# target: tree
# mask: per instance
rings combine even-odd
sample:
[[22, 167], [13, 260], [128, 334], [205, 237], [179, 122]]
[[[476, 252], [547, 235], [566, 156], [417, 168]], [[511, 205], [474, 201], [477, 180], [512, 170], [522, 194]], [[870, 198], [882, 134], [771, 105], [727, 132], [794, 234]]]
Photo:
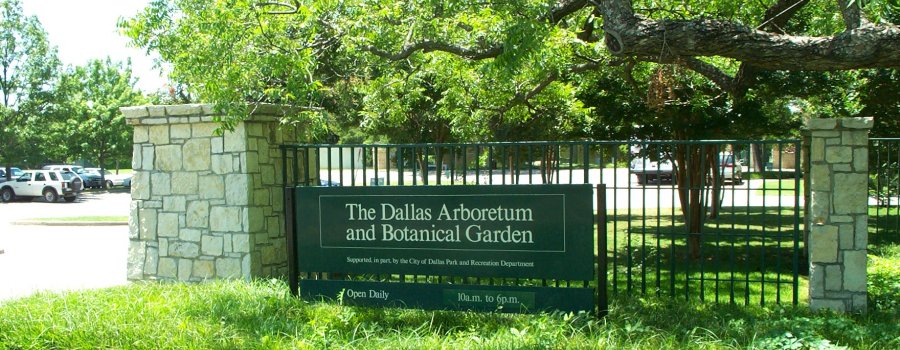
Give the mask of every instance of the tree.
[[67, 149], [70, 157], [77, 157], [91, 161], [106, 169], [112, 160], [116, 163], [130, 159], [132, 152], [132, 139], [133, 129], [125, 124], [124, 117], [119, 111], [119, 107], [145, 104], [145, 99], [140, 91], [135, 88], [136, 80], [132, 77], [130, 61], [125, 63], [114, 62], [107, 58], [103, 60], [91, 60], [85, 66], [71, 67], [63, 75], [58, 89], [61, 105], [57, 113], [56, 135], [67, 135], [60, 138]]
[[[256, 103], [267, 102], [294, 106], [305, 111], [316, 110], [321, 100], [318, 94], [322, 78], [315, 75], [317, 67], [316, 49], [325, 49], [334, 39], [317, 24], [320, 19], [302, 14], [295, 16], [269, 16], [254, 10], [255, 0], [204, 1], [188, 0], [155, 0], [141, 13], [131, 20], [122, 20], [119, 24], [136, 45], [159, 53], [161, 59], [171, 64], [172, 70], [168, 76], [179, 86], [186, 86], [188, 95], [196, 94], [199, 100], [214, 103], [217, 109], [237, 118], [249, 115]], [[301, 112], [294, 116], [295, 122], [307, 125], [310, 129], [323, 130], [324, 124], [319, 113]], [[220, 122], [227, 128], [233, 126], [237, 119], [225, 116]]]
[[[362, 18], [365, 9], [350, 3], [324, 1], [312, 2], [288, 16], [267, 15], [274, 5], [251, 1], [230, 1], [216, 4], [186, 0], [155, 1], [141, 14], [120, 24], [137, 45], [160, 52], [161, 57], [172, 64], [174, 80], [191, 88], [199, 99], [215, 103], [223, 109], [233, 107], [228, 114], [241, 115], [249, 110], [241, 108], [256, 101], [325, 109], [321, 115], [305, 115], [300, 122], [317, 131], [320, 137], [350, 123], [366, 126], [366, 132], [391, 142], [440, 142], [450, 140], [518, 139], [558, 137], [567, 130], [587, 130], [587, 109], [575, 99], [573, 87], [559, 84], [543, 89], [542, 104], [511, 102], [514, 94], [508, 92], [529, 85], [524, 79], [482, 74], [480, 65], [469, 65], [448, 54], [387, 62], [359, 48], [348, 33]], [[538, 120], [565, 128], [536, 128], [525, 134], [513, 127]], [[478, 81], [480, 77], [491, 77], [495, 89], [485, 89]], [[518, 75], [513, 68], [503, 74], [510, 76]], [[553, 132], [540, 136], [534, 130]], [[499, 63], [490, 69], [505, 69]], [[232, 71], [241, 71], [241, 76], [231, 75]], [[420, 94], [416, 91], [430, 92], [430, 96]], [[409, 130], [416, 125], [422, 126], [419, 130]], [[432, 104], [422, 109], [422, 103]]]
[[33, 162], [38, 148], [32, 147], [34, 139], [40, 136], [39, 130], [32, 127], [40, 123], [40, 118], [52, 102], [53, 94], [53, 86], [61, 64], [56, 56], [56, 49], [49, 44], [46, 33], [37, 18], [24, 16], [19, 0], [1, 0], [0, 5], [0, 97], [3, 103], [0, 107], [0, 162], [7, 167], [6, 176], [10, 176], [9, 168], [13, 162], [23, 162], [30, 158]]
[[[364, 1], [229, 1], [213, 3], [196, 0], [159, 0], [141, 14], [122, 24], [138, 45], [161, 51], [188, 83], [214, 102], [244, 103], [261, 94], [269, 102], [317, 106], [324, 102], [322, 92], [342, 81], [367, 87], [353, 90], [376, 102], [358, 104], [371, 125], [396, 123], [423, 100], [436, 104], [424, 116], [449, 126], [455, 135], [489, 135], [485, 139], [516, 139], [520, 137], [571, 137], [585, 132], [592, 120], [617, 121], [602, 132], [636, 132], [638, 137], [676, 138], [723, 137], [735, 130], [768, 133], [759, 126], [797, 125], [797, 115], [783, 112], [798, 98], [778, 94], [773, 85], [804, 77], [840, 79], [840, 71], [868, 68], [895, 69], [900, 63], [900, 32], [887, 1], [839, 0], [827, 3], [802, 0], [737, 1], [573, 0], [548, 1], [526, 0], [491, 2], [431, 0], [421, 1], [372, 0]], [[715, 149], [679, 149], [674, 156], [682, 178], [701, 179], [718, 167]], [[613, 117], [578, 96], [591, 97], [605, 93], [636, 103], [620, 110], [641, 112], [627, 117]], [[705, 213], [693, 190], [680, 191], [686, 219]], [[259, 74], [249, 81], [229, 77], [234, 70]], [[562, 133], [533, 134], [565, 123], [572, 122]], [[307, 75], [288, 74], [282, 67], [303, 67]], [[819, 98], [827, 92], [802, 92], [805, 98]], [[698, 167], [691, 167], [686, 159], [706, 159]], [[305, 82], [304, 89], [287, 89], [295, 81]], [[603, 75], [610, 71], [620, 72], [618, 79]], [[588, 91], [600, 81], [602, 91]], [[839, 108], [834, 114], [853, 113]]]
[[[556, 81], [576, 81], [576, 75], [612, 64], [624, 65], [629, 76], [636, 62], [675, 64], [703, 76], [719, 89], [689, 88], [703, 85], [679, 83], [693, 78], [672, 68], [660, 67], [652, 70], [647, 103], [653, 105], [657, 119], [677, 120], [681, 126], [669, 128], [676, 139], [696, 139], [693, 130], [716, 130], [715, 125], [734, 117], [765, 116], [758, 111], [762, 104], [744, 101], [750, 88], [762, 84], [760, 76], [767, 71], [792, 70], [833, 71], [850, 69], [895, 67], [900, 65], [900, 30], [891, 22], [872, 23], [863, 15], [861, 2], [838, 0], [836, 10], [842, 14], [844, 31], [828, 33], [831, 23], [815, 25], [795, 25], [792, 18], [809, 19], [809, 14], [798, 14], [802, 9], [825, 14], [826, 9], [809, 7], [807, 1], [778, 0], [766, 8], [745, 3], [738, 6], [726, 1], [686, 2], [655, 6], [656, 2], [640, 2], [640, 6], [629, 0], [586, 1], [569, 0], [556, 2], [548, 7], [536, 2], [469, 4], [438, 1], [394, 4], [376, 2], [366, 13], [366, 19], [358, 21], [356, 38], [361, 48], [387, 60], [398, 61], [439, 52], [455, 55], [463, 60], [491, 62], [481, 66], [511, 80], [531, 81], [531, 89], [517, 90], [508, 101], [525, 104]], [[714, 187], [722, 182], [715, 178], [719, 152], [715, 148], [682, 146], [674, 153], [683, 211], [693, 233], [699, 233], [703, 185], [699, 183], [686, 183], [685, 179], [702, 182], [711, 173]], [[606, 52], [589, 45], [599, 40], [601, 29]], [[715, 97], [718, 89], [733, 97], [732, 102]], [[536, 63], [542, 68], [530, 74], [524, 73]], [[699, 239], [690, 243], [694, 252], [699, 245]], [[759, 22], [756, 28], [747, 26], [755, 19]], [[282, 7], [290, 9], [292, 4], [281, 3]], [[642, 17], [635, 8], [645, 9]]]

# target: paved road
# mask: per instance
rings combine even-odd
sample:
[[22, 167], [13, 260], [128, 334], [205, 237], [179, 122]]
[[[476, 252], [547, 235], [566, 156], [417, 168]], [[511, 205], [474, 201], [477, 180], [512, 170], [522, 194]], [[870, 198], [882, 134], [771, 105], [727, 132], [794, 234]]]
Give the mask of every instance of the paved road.
[[39, 291], [59, 291], [89, 288], [97, 288], [125, 284], [128, 243], [128, 226], [32, 226], [11, 225], [13, 221], [32, 218], [87, 216], [127, 216], [129, 212], [130, 194], [126, 192], [112, 193], [86, 194], [73, 203], [48, 203], [38, 199], [28, 202], [0, 203], [0, 259], [0, 301], [29, 295]]

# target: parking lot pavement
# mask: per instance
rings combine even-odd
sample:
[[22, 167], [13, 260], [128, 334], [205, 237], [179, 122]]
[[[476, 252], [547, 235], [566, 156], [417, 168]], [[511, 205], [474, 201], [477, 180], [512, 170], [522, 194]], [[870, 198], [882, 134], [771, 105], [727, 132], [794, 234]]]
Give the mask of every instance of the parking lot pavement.
[[13, 225], [12, 221], [37, 218], [92, 216], [128, 216], [131, 196], [128, 192], [110, 193], [96, 192], [86, 194], [73, 203], [48, 203], [38, 199], [28, 202], [0, 203], [0, 252], [0, 297], [0, 301], [29, 295], [39, 291], [60, 291], [113, 286], [127, 283], [126, 273], [128, 242], [128, 226], [63, 226]]

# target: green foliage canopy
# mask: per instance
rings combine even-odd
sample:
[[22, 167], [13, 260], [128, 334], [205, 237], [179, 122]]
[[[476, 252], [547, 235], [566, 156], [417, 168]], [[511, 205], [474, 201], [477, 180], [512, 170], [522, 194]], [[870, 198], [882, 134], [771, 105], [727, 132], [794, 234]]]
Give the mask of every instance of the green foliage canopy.
[[0, 5], [0, 97], [2, 101], [0, 108], [0, 161], [4, 166], [14, 162], [18, 163], [38, 157], [31, 141], [39, 135], [33, 126], [40, 125], [40, 117], [49, 107], [53, 99], [53, 85], [56, 79], [60, 63], [56, 55], [56, 49], [48, 42], [46, 33], [36, 17], [24, 15], [20, 2], [16, 0], [1, 0]]
[[[768, 84], [800, 85], [811, 76], [854, 89], [842, 71], [863, 68], [895, 69], [900, 61], [895, 8], [882, 1], [348, 1], [157, 0], [135, 17], [119, 24], [136, 45], [157, 52], [173, 66], [173, 78], [237, 119], [251, 111], [254, 102], [282, 103], [324, 113], [305, 113], [295, 120], [322, 134], [358, 124], [371, 135], [404, 142], [489, 139], [496, 140], [613, 136], [670, 137], [680, 131], [711, 131], [682, 137], [727, 137], [740, 132], [747, 137], [798, 125], [795, 98]], [[831, 104], [853, 107], [853, 97]]]
[[61, 82], [57, 88], [58, 100], [56, 120], [50, 128], [44, 129], [50, 138], [65, 140], [53, 154], [62, 154], [75, 159], [83, 159], [94, 163], [101, 167], [108, 167], [111, 161], [129, 164], [132, 153], [133, 128], [125, 124], [124, 115], [119, 111], [119, 107], [145, 104], [146, 100], [140, 91], [135, 88], [136, 80], [132, 77], [130, 62], [122, 63], [107, 58], [103, 60], [96, 59], [91, 60], [84, 66], [71, 67], [62, 74]]

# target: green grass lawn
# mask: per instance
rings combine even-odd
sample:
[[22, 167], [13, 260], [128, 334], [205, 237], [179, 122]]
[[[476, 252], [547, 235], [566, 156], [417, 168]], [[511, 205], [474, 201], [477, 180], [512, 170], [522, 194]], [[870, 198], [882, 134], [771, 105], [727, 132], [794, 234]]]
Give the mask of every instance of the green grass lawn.
[[812, 313], [804, 307], [774, 306], [768, 307], [686, 302], [675, 299], [651, 297], [635, 298], [613, 298], [608, 316], [598, 320], [587, 314], [563, 314], [509, 315], [505, 314], [365, 308], [320, 302], [308, 302], [292, 297], [283, 281], [219, 281], [201, 284], [143, 283], [101, 290], [39, 295], [0, 303], [0, 349], [93, 349], [97, 348], [138, 349], [313, 349], [336, 348], [389, 349], [585, 349], [608, 348], [645, 349], [758, 349], [813, 348], [896, 349], [900, 344], [899, 309], [873, 309], [866, 315], [841, 315], [828, 312]]
[[802, 256], [802, 241], [794, 245], [795, 233], [799, 241], [799, 227], [795, 227], [795, 213], [793, 208], [723, 208], [716, 219], [706, 219], [700, 236], [699, 257], [695, 258], [690, 256], [687, 242], [689, 235], [680, 210], [667, 208], [648, 210], [619, 210], [608, 217], [607, 236], [610, 266], [609, 276], [611, 291], [629, 294], [637, 293], [676, 297], [687, 299], [754, 304], [775, 302], [792, 303], [796, 291], [798, 300], [805, 300], [807, 280], [801, 275], [794, 276], [794, 263], [798, 267], [797, 272], [803, 275]]
[[[753, 192], [757, 195], [774, 196], [794, 196], [796, 187], [795, 180], [791, 178], [792, 179], [784, 179], [778, 180], [768, 179], [763, 181], [761, 186], [756, 186]], [[800, 188], [799, 195], [802, 196], [803, 186], [803, 179], [800, 179], [799, 184]]]
[[[726, 211], [719, 218], [705, 222], [704, 257], [701, 261], [677, 258], [684, 255], [683, 221], [668, 211], [639, 216], [632, 212], [615, 212], [607, 234], [616, 262], [610, 273], [612, 289], [609, 315], [601, 320], [586, 314], [547, 313], [531, 315], [367, 308], [341, 305], [337, 302], [309, 302], [292, 297], [281, 280], [223, 281], [195, 284], [149, 282], [97, 290], [47, 294], [0, 302], [0, 349], [321, 349], [325, 348], [398, 349], [596, 349], [601, 348], [654, 349], [900, 349], [900, 234], [895, 230], [871, 231], [869, 266], [869, 310], [864, 316], [809, 311], [802, 291], [798, 307], [783, 299], [781, 306], [771, 302], [784, 291], [753, 281], [777, 279], [787, 267], [762, 263], [785, 252], [779, 246], [779, 233], [791, 226], [783, 218], [794, 214], [759, 208], [739, 213]], [[764, 295], [767, 301], [763, 307], [753, 298], [745, 305], [744, 295]], [[725, 291], [717, 304], [712, 300], [716, 288]], [[669, 290], [668, 278], [676, 280], [674, 293]], [[885, 213], [878, 220], [894, 220]], [[802, 276], [799, 289], [807, 290]], [[726, 264], [748, 267], [742, 271]], [[732, 304], [730, 293], [738, 294]]]

